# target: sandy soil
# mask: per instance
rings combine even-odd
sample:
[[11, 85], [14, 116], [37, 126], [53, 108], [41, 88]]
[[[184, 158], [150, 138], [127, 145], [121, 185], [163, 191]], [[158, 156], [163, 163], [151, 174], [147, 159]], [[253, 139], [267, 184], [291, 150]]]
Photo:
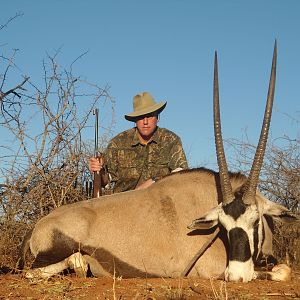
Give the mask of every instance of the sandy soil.
[[270, 299], [274, 300], [281, 299], [300, 299], [300, 272], [294, 272], [291, 282], [273, 282], [262, 280], [257, 280], [250, 283], [226, 283], [220, 280], [186, 279], [165, 279], [161, 278], [157, 279], [138, 279], [88, 278], [84, 279], [78, 278], [73, 275], [60, 276], [46, 280], [28, 280], [19, 275], [6, 274], [0, 275], [0, 299], [61, 299], [145, 299], [149, 300], [160, 299], [242, 299], [256, 299], [265, 300]]

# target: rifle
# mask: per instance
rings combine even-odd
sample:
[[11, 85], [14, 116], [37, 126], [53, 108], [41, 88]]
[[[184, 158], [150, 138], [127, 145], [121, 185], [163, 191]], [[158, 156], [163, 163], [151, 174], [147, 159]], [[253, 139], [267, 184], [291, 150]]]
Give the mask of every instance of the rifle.
[[[102, 195], [101, 180], [101, 170], [99, 171], [94, 172], [93, 181], [93, 198], [97, 198], [101, 196]], [[94, 156], [100, 161], [101, 154], [98, 150], [98, 114], [99, 110], [97, 108], [93, 110], [93, 114], [95, 115], [95, 143]]]

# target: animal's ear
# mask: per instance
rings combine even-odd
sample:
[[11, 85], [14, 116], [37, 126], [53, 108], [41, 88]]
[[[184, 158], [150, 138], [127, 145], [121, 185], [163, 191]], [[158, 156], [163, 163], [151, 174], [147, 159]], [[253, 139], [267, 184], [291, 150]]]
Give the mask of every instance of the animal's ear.
[[285, 207], [281, 205], [271, 202], [270, 202], [265, 205], [264, 207], [264, 211], [263, 209], [264, 214], [268, 215], [272, 217], [277, 220], [287, 223], [290, 223], [300, 221], [300, 216], [295, 214], [291, 212]]
[[186, 228], [191, 229], [209, 229], [217, 225], [218, 224], [219, 214], [220, 207], [218, 206], [209, 211], [203, 216], [200, 218], [193, 220], [193, 222]]

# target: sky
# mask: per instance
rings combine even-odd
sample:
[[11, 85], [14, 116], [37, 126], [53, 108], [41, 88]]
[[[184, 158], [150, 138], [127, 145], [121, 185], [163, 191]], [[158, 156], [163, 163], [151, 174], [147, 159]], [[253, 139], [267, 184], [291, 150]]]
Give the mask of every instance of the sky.
[[167, 100], [167, 106], [161, 115], [159, 126], [168, 128], [180, 136], [191, 167], [204, 166], [214, 168], [215, 156], [212, 103], [213, 95], [213, 66], [214, 52], [218, 51], [221, 118], [224, 139], [244, 139], [246, 132], [250, 142], [256, 144], [259, 136], [267, 94], [275, 38], [278, 44], [277, 77], [274, 108], [271, 126], [270, 138], [274, 139], [286, 135], [293, 139], [299, 138], [300, 103], [299, 99], [300, 73], [300, 1], [296, 0], [157, 0], [148, 1], [144, 0], [88, 0], [84, 1], [66, 0], [53, 0], [49, 1], [35, 0], [2, 0], [1, 5], [0, 24], [4, 24], [8, 19], [18, 13], [23, 13], [0, 32], [0, 50], [19, 48], [17, 59], [20, 74], [27, 74], [32, 81], [40, 79], [43, 59], [50, 53], [54, 54], [60, 48], [59, 62], [66, 66], [83, 53], [87, 53], [76, 63], [75, 72], [102, 86], [110, 85], [110, 95], [115, 99], [116, 124], [114, 128], [114, 135], [133, 126], [124, 119], [124, 114], [132, 112], [132, 99], [134, 95], [146, 91], [150, 92], [157, 102]]

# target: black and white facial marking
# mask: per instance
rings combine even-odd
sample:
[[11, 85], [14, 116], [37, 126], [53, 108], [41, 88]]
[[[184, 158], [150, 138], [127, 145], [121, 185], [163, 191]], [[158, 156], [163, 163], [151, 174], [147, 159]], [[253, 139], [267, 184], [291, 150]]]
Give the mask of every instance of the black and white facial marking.
[[216, 207], [212, 209], [200, 218], [193, 221], [188, 227], [190, 229], [197, 229], [206, 230], [220, 224], [223, 226], [227, 233], [229, 249], [227, 249], [228, 259], [228, 265], [225, 271], [225, 280], [230, 281], [239, 281], [246, 282], [250, 281], [255, 277], [254, 270], [254, 261], [256, 260], [261, 248], [263, 235], [263, 231], [262, 214], [256, 201], [249, 205], [244, 203], [241, 196], [235, 194], [235, 199], [228, 204], [221, 203]]
[[246, 205], [239, 196], [238, 197], [228, 204], [224, 205], [220, 205], [219, 216], [219, 223], [226, 229], [230, 248], [228, 255], [229, 262], [225, 272], [225, 279], [229, 281], [241, 281], [245, 282], [249, 281], [253, 278], [254, 270], [254, 262], [261, 246], [262, 230], [260, 215], [256, 204]]

